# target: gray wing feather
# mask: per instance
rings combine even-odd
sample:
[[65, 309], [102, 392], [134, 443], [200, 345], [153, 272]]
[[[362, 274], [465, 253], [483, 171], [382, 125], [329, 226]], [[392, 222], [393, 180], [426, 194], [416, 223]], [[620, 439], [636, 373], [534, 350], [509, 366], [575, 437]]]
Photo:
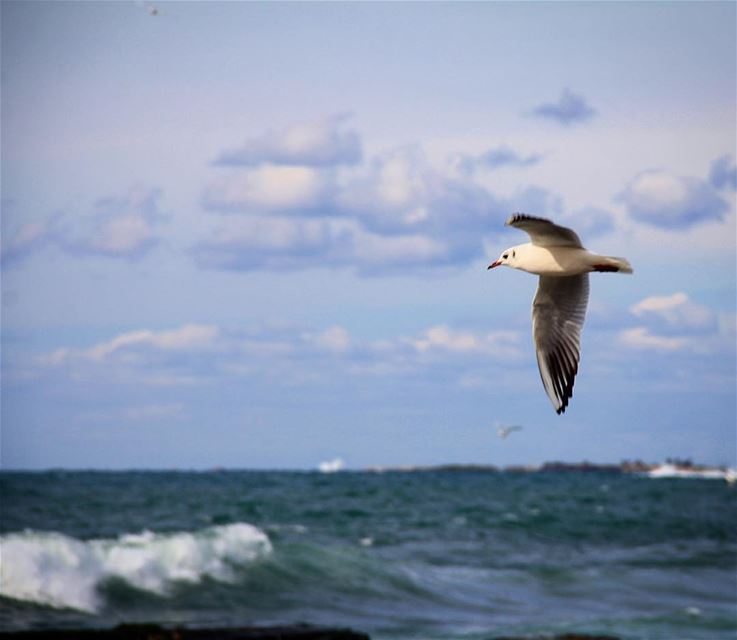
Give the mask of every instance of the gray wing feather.
[[558, 415], [564, 412], [573, 393], [574, 382], [580, 359], [580, 336], [585, 317], [589, 291], [588, 273], [565, 277], [540, 276], [538, 288], [533, 302], [532, 313], [532, 323], [533, 337], [540, 374], [546, 392]]
[[545, 247], [564, 246], [583, 248], [581, 241], [577, 234], [571, 229], [557, 225], [547, 219], [535, 217], [520, 213], [516, 213], [507, 220], [506, 225], [525, 231], [530, 237], [533, 245]]

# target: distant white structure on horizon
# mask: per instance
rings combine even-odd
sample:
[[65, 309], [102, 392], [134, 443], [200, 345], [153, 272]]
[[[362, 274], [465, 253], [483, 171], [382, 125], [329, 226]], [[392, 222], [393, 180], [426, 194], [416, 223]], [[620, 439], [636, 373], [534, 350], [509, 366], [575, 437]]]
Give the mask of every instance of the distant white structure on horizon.
[[345, 463], [343, 459], [338, 457], [332, 460], [321, 462], [318, 466], [318, 470], [323, 473], [332, 473], [340, 471], [344, 469]]
[[652, 469], [646, 474], [651, 478], [675, 478], [673, 477], [688, 478], [723, 479], [732, 485], [736, 473], [734, 469], [702, 468], [688, 468], [680, 467], [670, 463], [666, 463]]

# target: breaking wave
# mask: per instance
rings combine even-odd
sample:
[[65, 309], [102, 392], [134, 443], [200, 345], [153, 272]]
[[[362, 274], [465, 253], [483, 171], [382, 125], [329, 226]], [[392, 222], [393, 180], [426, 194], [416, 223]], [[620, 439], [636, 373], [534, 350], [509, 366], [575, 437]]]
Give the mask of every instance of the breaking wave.
[[211, 527], [199, 531], [158, 534], [147, 531], [137, 534], [125, 534], [113, 539], [80, 540], [59, 533], [28, 531], [0, 536], [0, 595], [54, 607], [71, 608], [89, 612], [97, 612], [103, 603], [98, 589], [107, 581], [119, 578], [137, 589], [164, 595], [178, 582], [197, 583], [207, 577], [224, 583], [236, 580], [235, 569], [252, 563], [272, 553], [272, 545], [267, 535], [255, 526], [245, 523]]

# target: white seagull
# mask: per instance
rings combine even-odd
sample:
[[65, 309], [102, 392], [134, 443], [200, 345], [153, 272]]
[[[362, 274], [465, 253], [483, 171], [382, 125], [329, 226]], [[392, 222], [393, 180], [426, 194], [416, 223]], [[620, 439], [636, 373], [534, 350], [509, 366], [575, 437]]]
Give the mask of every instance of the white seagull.
[[597, 255], [586, 250], [575, 232], [545, 219], [517, 213], [507, 220], [506, 224], [525, 231], [531, 237], [531, 242], [512, 247], [504, 251], [500, 257], [489, 265], [488, 270], [503, 265], [539, 275], [539, 283], [532, 307], [532, 330], [539, 370], [544, 388], [557, 413], [563, 414], [571, 397], [580, 358], [580, 336], [585, 317], [589, 293], [588, 272], [614, 272], [633, 273], [628, 261], [622, 258]]

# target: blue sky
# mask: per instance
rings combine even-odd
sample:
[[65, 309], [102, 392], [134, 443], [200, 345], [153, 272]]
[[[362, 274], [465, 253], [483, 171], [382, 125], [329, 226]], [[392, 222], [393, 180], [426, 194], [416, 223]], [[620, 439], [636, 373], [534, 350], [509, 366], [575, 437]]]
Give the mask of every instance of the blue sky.
[[[505, 465], [559, 459], [600, 461], [684, 457], [715, 464], [737, 464], [735, 369], [736, 12], [735, 3], [165, 3], [109, 2], [2, 2], [2, 464], [4, 468], [207, 468], [211, 467], [310, 468], [339, 456], [350, 467], [461, 462]], [[635, 274], [595, 274], [582, 342], [582, 362], [571, 405], [564, 416], [555, 416], [540, 383], [530, 336], [530, 306], [537, 282], [526, 273], [485, 268], [505, 248], [528, 239], [502, 223], [517, 210], [573, 226], [591, 251], [628, 257]], [[525, 426], [503, 441], [496, 436], [496, 423]]]

